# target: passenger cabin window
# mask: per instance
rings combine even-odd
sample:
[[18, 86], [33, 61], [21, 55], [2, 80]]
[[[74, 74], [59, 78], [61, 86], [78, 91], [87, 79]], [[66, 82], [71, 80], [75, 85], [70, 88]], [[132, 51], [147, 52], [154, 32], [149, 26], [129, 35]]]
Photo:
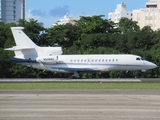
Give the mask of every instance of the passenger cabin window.
[[[70, 62], [118, 62], [118, 59], [91, 59], [93, 60], [87, 59], [89, 60], [85, 59], [71, 59]], [[136, 58], [136, 60], [143, 60], [143, 58]]]

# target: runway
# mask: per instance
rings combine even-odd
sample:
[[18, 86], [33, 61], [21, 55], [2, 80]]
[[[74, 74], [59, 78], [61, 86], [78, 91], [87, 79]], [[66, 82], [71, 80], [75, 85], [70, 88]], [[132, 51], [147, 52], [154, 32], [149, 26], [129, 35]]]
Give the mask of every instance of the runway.
[[158, 83], [160, 82], [160, 78], [111, 78], [95, 79], [77, 79], [61, 78], [40, 78], [42, 79], [38, 78], [13, 78], [9, 79], [5, 78], [6, 79], [0, 79], [0, 83], [10, 83], [25, 82], [63, 82], [61, 83], [68, 82], [66, 83], [70, 82], [74, 83], [75, 82], [80, 82], [85, 83], [83, 82], [92, 83], [105, 83], [109, 82], [113, 83], [114, 82], [118, 83], [123, 82], [154, 82]]
[[52, 90], [48, 91], [42, 90], [26, 91], [22, 90], [18, 91], [18, 90], [14, 91], [10, 90], [0, 90], [0, 119], [3, 120], [160, 120], [160, 90]]

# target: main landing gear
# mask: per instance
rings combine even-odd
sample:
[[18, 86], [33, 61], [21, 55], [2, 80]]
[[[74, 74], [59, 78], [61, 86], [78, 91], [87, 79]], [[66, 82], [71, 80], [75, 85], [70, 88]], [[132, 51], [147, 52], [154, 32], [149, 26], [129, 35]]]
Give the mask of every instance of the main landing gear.
[[71, 79], [75, 78], [79, 78], [80, 77], [77, 71], [74, 71], [74, 72], [73, 76], [72, 74], [70, 78], [73, 78]]
[[134, 70], [133, 74], [135, 77], [136, 79], [137, 77], [137, 73], [139, 72], [135, 71]]

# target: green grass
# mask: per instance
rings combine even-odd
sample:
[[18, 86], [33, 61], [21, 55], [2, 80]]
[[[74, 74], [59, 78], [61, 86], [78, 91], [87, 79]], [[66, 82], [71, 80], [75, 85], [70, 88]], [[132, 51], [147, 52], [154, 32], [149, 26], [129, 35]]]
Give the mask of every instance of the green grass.
[[160, 83], [0, 83], [0, 90], [37, 90], [41, 89], [44, 90], [48, 90], [65, 89], [160, 89]]

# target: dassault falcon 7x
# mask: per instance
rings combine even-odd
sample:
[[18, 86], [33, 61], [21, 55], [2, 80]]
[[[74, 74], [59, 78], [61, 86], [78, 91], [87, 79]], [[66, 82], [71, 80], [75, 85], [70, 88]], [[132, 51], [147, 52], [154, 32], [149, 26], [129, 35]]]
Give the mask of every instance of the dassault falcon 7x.
[[54, 72], [73, 73], [73, 76], [79, 77], [79, 72], [95, 72], [99, 73], [111, 71], [122, 71], [120, 70], [127, 71], [135, 71], [139, 70], [144, 71], [148, 69], [152, 69], [157, 67], [157, 65], [151, 62], [145, 60], [140, 57], [140, 56], [128, 54], [102, 54], [96, 55], [98, 54], [88, 55], [63, 55], [62, 52], [62, 48], [60, 47], [42, 47], [38, 46], [22, 31], [23, 27], [11, 27], [11, 30], [16, 44], [17, 45], [11, 48], [7, 48], [4, 50], [9, 50], [14, 51], [15, 55], [11, 60], [14, 62], [31, 67], [39, 69], [52, 71]]

